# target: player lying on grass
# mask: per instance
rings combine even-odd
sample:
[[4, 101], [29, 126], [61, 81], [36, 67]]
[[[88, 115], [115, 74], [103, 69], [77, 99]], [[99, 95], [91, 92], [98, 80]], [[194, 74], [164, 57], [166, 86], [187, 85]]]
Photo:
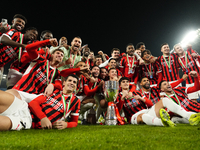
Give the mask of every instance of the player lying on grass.
[[[191, 125], [197, 125], [200, 120], [200, 115], [199, 113], [197, 114], [193, 112], [189, 112], [185, 111], [182, 107], [178, 105], [169, 99], [161, 100], [154, 105], [152, 103], [152, 102], [142, 95], [139, 91], [137, 92], [133, 92], [134, 98], [130, 98], [126, 96], [128, 96], [129, 88], [129, 79], [125, 77], [124, 77], [120, 79], [119, 83], [121, 88], [122, 88], [122, 92], [118, 95], [117, 101], [117, 105], [120, 111], [123, 107], [126, 117], [128, 113], [130, 116], [131, 114], [131, 119], [129, 116], [129, 121], [133, 124], [142, 124], [144, 123], [148, 125], [165, 126], [174, 126], [175, 124], [171, 121], [169, 116], [167, 112], [163, 109], [161, 108], [167, 108], [171, 111], [189, 120]], [[145, 108], [145, 103], [149, 108], [152, 104], [153, 105], [150, 109]], [[193, 76], [195, 74], [191, 73], [192, 77]], [[199, 83], [200, 82], [196, 83], [199, 84]]]
[[32, 113], [32, 128], [45, 128], [49, 129], [53, 128], [62, 129], [76, 127], [78, 123], [79, 112], [80, 108], [80, 101], [73, 93], [75, 90], [79, 81], [77, 76], [72, 74], [67, 77], [63, 84], [64, 85], [63, 90], [60, 95], [60, 90], [56, 90], [48, 97], [46, 97], [42, 95], [33, 100], [29, 103], [29, 107]]

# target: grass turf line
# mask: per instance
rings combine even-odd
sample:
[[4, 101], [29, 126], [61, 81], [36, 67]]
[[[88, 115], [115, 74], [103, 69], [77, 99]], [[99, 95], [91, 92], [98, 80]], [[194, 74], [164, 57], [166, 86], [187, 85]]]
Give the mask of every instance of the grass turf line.
[[17, 149], [35, 149], [33, 150], [42, 149], [55, 149], [59, 150], [64, 149], [70, 150], [68, 149], [103, 149], [101, 150], [108, 149], [147, 149], [162, 150], [167, 149], [171, 150], [194, 149], [200, 149], [200, 135], [199, 137], [200, 129], [199, 131], [200, 126], [193, 126], [182, 124], [178, 124], [178, 126], [174, 128], [164, 127], [158, 127], [143, 125], [135, 125], [113, 126], [107, 126], [95, 125], [87, 126], [79, 125], [75, 128], [62, 130], [58, 130], [54, 129], [50, 130], [38, 130], [30, 129], [32, 130], [12, 131], [0, 131], [0, 149], [12, 150]]

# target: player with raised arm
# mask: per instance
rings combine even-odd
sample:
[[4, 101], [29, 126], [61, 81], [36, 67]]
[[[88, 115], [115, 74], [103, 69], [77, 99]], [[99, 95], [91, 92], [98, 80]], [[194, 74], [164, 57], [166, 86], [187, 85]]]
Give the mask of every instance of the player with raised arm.
[[43, 93], [48, 96], [52, 93], [54, 89], [62, 89], [62, 85], [59, 72], [56, 68], [57, 65], [61, 62], [62, 62], [63, 56], [64, 55], [62, 50], [58, 49], [54, 51], [51, 55], [50, 60], [46, 59], [43, 55], [38, 54], [37, 49], [42, 46], [50, 44], [54, 46], [58, 45], [57, 44], [57, 40], [55, 39], [49, 39], [51, 40], [38, 41], [40, 42], [33, 43], [26, 46], [26, 49], [29, 54], [29, 55], [33, 60], [37, 61], [31, 65], [26, 71], [23, 76], [13, 88], [14, 89], [7, 90], [7, 92], [11, 93], [20, 99], [24, 99], [27, 102], [29, 102], [40, 94]]

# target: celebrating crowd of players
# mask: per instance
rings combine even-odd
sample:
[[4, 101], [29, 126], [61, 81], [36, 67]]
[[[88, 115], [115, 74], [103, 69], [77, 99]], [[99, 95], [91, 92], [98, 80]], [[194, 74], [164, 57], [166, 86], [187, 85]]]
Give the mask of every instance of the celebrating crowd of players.
[[[82, 46], [82, 41], [80, 37], [75, 37], [69, 45], [66, 37], [59, 38], [59, 43], [50, 30], [44, 30], [40, 35], [40, 40], [38, 40], [38, 33], [37, 29], [33, 27], [27, 28], [23, 34], [21, 32], [25, 27], [27, 20], [23, 15], [17, 14], [13, 18], [12, 25], [0, 23], [0, 57], [1, 77], [3, 74], [3, 68], [8, 62], [13, 61], [10, 66], [7, 78], [7, 91], [0, 91], [0, 130], [16, 130], [34, 128], [55, 128], [60, 129], [76, 127], [80, 119], [83, 125], [89, 123], [87, 114], [93, 111], [96, 115], [95, 123], [99, 118], [101, 114], [104, 118], [108, 103], [104, 96], [104, 82], [109, 80], [119, 82], [120, 90], [117, 98], [115, 104], [122, 115], [126, 118], [128, 123], [135, 124], [143, 124], [161, 126], [175, 126], [175, 123], [190, 123], [192, 126], [198, 124], [200, 120], [200, 104], [196, 101], [199, 97], [200, 84], [199, 81], [200, 56], [189, 46], [185, 52], [179, 43], [174, 46], [175, 53], [170, 53], [169, 45], [165, 43], [161, 45], [162, 56], [156, 57], [152, 56], [151, 52], [145, 48], [145, 44], [141, 42], [136, 45], [136, 50], [131, 42], [126, 48], [126, 53], [121, 53], [118, 48], [111, 49], [111, 57], [101, 51], [96, 55], [89, 49], [88, 45]], [[178, 77], [181, 70], [184, 74], [182, 78]], [[126, 120], [122, 119], [118, 120], [121, 124]], [[185, 86], [181, 84], [184, 80]]]

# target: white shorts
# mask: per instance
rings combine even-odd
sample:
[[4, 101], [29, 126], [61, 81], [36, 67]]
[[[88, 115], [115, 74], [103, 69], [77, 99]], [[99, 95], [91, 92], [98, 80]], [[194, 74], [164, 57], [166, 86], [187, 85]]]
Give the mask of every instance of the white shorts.
[[9, 69], [9, 70], [7, 78], [7, 82], [6, 85], [7, 83], [7, 88], [10, 87], [14, 86], [21, 78], [23, 74], [14, 69]]
[[[200, 94], [200, 91], [197, 91], [189, 94], [187, 94], [189, 99], [198, 99]], [[190, 84], [186, 84], [187, 89], [189, 87], [195, 86], [194, 85], [194, 83]]]
[[16, 97], [15, 98], [13, 102], [9, 107], [9, 108], [2, 113], [0, 115], [9, 117], [12, 123], [11, 131], [12, 130], [17, 130], [26, 129], [30, 129], [32, 124], [32, 120], [29, 109], [28, 110], [28, 105], [25, 101], [21, 100]]
[[32, 100], [36, 98], [40, 95], [42, 94], [36, 95], [37, 94], [32, 94], [25, 92], [17, 90], [22, 100], [28, 103], [32, 101]]
[[131, 120], [131, 124], [138, 124], [137, 121], [137, 119], [138, 115], [143, 114], [141, 113], [152, 115], [150, 116], [156, 117], [155, 109], [155, 105], [154, 105], [149, 109], [144, 109], [138, 112], [133, 115], [132, 114]]

